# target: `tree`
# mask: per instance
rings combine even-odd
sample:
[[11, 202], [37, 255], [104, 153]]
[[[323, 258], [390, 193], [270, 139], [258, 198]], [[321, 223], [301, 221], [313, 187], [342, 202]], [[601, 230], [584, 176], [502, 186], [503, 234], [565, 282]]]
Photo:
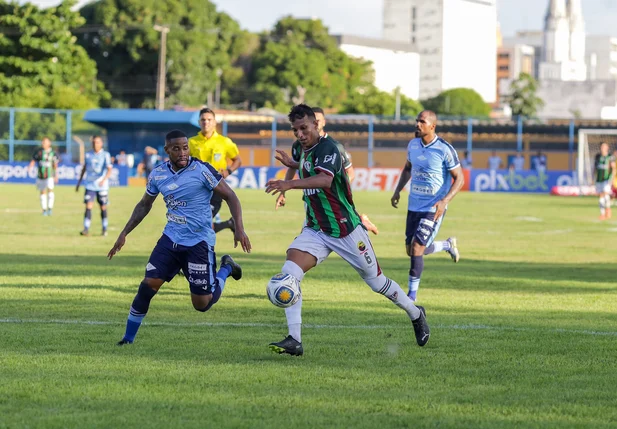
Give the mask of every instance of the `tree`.
[[[372, 84], [352, 92], [345, 103], [341, 113], [359, 114], [367, 114], [391, 116], [395, 115], [396, 103], [396, 97], [395, 92], [389, 93], [379, 90]], [[401, 116], [415, 116], [424, 109], [421, 103], [403, 95], [400, 96], [401, 106]]]
[[161, 34], [154, 30], [154, 25], [164, 25], [170, 28], [167, 38], [167, 72], [166, 76], [167, 94], [166, 106], [176, 103], [194, 106], [204, 104], [221, 78], [225, 86], [232, 86], [242, 78], [242, 70], [232, 65], [243, 52], [250, 35], [240, 30], [239, 24], [226, 14], [217, 12], [214, 4], [208, 0], [101, 0], [84, 6], [81, 11], [87, 22], [80, 42], [98, 63], [101, 79], [105, 82], [116, 100], [131, 107], [153, 106], [155, 97]]
[[310, 105], [319, 105], [325, 107], [339, 109], [343, 107], [347, 98], [356, 96], [356, 89], [372, 85], [373, 75], [369, 62], [352, 58], [340, 50], [334, 38], [328, 34], [328, 30], [320, 20], [295, 19], [291, 17], [286, 17], [277, 22], [271, 32], [262, 34], [260, 45], [253, 58], [251, 74], [249, 80], [254, 89], [252, 101], [259, 105], [273, 108], [280, 111], [287, 111], [294, 97], [298, 97], [298, 88], [305, 88], [304, 101]]
[[516, 116], [531, 117], [535, 116], [540, 108], [544, 106], [544, 101], [536, 95], [538, 86], [537, 81], [530, 75], [526, 73], [521, 73], [518, 78], [511, 83], [510, 88], [510, 93], [507, 98], [507, 99], [512, 110], [512, 114]]
[[491, 108], [475, 90], [466, 88], [457, 88], [444, 91], [434, 97], [424, 101], [422, 103], [426, 109], [431, 110], [439, 114], [449, 116], [463, 116], [486, 117], [490, 114]]
[[95, 62], [90, 59], [84, 49], [78, 45], [73, 30], [83, 24], [83, 17], [70, 9], [76, 4], [76, 0], [65, 0], [59, 6], [46, 9], [40, 9], [29, 3], [24, 4], [10, 3], [0, 0], [0, 77], [0, 105], [19, 107], [58, 108], [87, 108], [94, 107], [109, 96], [100, 82], [96, 79], [97, 71]]

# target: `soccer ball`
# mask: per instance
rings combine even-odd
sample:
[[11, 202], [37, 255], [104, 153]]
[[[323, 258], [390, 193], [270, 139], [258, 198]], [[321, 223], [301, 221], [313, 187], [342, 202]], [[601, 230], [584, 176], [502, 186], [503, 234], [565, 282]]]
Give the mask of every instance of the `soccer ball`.
[[272, 277], [269, 282], [266, 289], [269, 300], [276, 306], [283, 308], [286, 308], [291, 306], [297, 302], [301, 296], [301, 292], [298, 280], [289, 274], [279, 273]]

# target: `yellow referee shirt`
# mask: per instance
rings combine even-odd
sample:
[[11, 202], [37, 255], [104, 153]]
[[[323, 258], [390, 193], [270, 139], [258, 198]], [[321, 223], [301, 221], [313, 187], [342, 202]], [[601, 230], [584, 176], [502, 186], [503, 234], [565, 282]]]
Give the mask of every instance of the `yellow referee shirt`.
[[239, 152], [237, 145], [228, 137], [222, 136], [215, 131], [209, 139], [204, 136], [201, 132], [188, 140], [190, 153], [190, 156], [201, 160], [210, 164], [218, 171], [227, 169], [228, 165], [227, 159], [232, 159], [238, 156]]

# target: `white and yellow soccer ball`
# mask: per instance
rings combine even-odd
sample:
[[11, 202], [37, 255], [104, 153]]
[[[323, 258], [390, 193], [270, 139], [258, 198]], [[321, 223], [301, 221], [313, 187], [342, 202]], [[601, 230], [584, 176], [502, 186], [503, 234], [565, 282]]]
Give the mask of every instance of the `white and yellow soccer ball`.
[[269, 282], [266, 289], [269, 300], [276, 306], [283, 308], [289, 307], [296, 303], [301, 298], [301, 292], [298, 280], [289, 274], [279, 273], [272, 277]]

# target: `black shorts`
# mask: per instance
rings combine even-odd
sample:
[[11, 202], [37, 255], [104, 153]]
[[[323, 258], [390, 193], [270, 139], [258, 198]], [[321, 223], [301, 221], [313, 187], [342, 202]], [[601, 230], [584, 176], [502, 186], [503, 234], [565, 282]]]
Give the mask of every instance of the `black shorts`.
[[408, 211], [406, 225], [406, 244], [410, 245], [414, 240], [424, 246], [430, 246], [434, 240], [446, 214], [445, 211], [437, 223], [433, 221], [435, 213], [431, 212], [416, 212]]
[[222, 196], [215, 192], [213, 192], [211, 198], [210, 202], [212, 213], [212, 217], [216, 216], [220, 210], [222, 205], [222, 200], [223, 202]]
[[97, 191], [87, 190], [86, 188], [84, 198], [84, 203], [92, 202], [96, 199], [99, 205], [105, 205], [109, 204], [108, 191]]
[[185, 246], [175, 243], [164, 233], [153, 250], [146, 267], [145, 277], [165, 280], [169, 282], [182, 270], [189, 284], [191, 293], [198, 295], [211, 295], [217, 285], [216, 274], [216, 259], [214, 248], [203, 241], [193, 246]]

